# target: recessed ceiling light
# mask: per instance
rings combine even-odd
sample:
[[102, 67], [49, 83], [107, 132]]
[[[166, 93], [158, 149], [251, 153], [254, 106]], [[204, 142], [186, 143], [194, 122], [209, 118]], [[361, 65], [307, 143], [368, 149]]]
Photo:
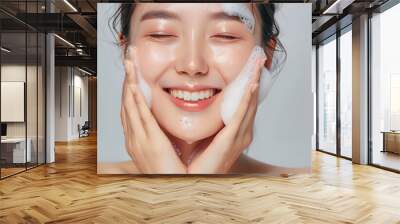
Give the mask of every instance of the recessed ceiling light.
[[1, 51], [3, 51], [7, 53], [10, 53], [12, 51], [4, 47], [1, 47], [1, 49], [0, 47]]
[[345, 8], [354, 2], [356, 0], [337, 0], [333, 2], [328, 8], [324, 10], [322, 14], [341, 14], [343, 13], [343, 9]]
[[91, 76], [93, 75], [89, 72], [85, 70], [78, 67], [78, 71], [79, 70], [84, 73], [90, 76]]
[[56, 34], [53, 35], [65, 43], [73, 48], [75, 48], [75, 45], [74, 45], [70, 42], [60, 36]]
[[66, 3], [73, 11], [78, 12], [78, 10], [67, 0], [63, 0], [65, 4]]

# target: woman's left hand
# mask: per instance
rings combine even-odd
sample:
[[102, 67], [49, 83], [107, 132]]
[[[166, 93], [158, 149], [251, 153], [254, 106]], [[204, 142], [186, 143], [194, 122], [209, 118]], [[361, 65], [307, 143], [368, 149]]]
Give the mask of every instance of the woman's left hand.
[[242, 98], [239, 106], [231, 122], [222, 129], [214, 138], [208, 147], [199, 155], [198, 155], [188, 167], [188, 173], [199, 174], [221, 174], [229, 172], [229, 170], [242, 153], [251, 143], [253, 138], [253, 131], [254, 121], [257, 109], [257, 103], [259, 83], [260, 73], [265, 61], [264, 59], [259, 59], [252, 78], [247, 87], [246, 92]]

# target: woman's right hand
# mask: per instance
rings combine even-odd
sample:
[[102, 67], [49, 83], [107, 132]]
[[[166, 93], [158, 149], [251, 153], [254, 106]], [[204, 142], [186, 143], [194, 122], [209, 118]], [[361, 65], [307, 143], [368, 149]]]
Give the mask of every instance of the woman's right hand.
[[139, 170], [143, 173], [150, 174], [158, 173], [159, 174], [181, 174], [187, 172], [186, 167], [182, 162], [175, 151], [169, 139], [161, 129], [147, 105], [143, 96], [137, 84], [137, 79], [134, 67], [135, 53], [136, 48], [128, 46], [127, 53], [124, 58], [124, 65], [126, 74], [123, 86], [123, 91], [121, 107], [121, 119], [124, 132], [126, 149]]

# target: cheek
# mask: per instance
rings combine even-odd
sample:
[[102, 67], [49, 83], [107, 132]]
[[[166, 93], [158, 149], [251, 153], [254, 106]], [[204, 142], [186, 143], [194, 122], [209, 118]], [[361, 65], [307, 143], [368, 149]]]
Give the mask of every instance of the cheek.
[[247, 61], [248, 57], [250, 54], [253, 46], [249, 45], [249, 46], [238, 45], [235, 46], [212, 47], [211, 51], [212, 51], [213, 62], [215, 67], [222, 76], [226, 83], [230, 83], [232, 81], [236, 78]]
[[142, 44], [138, 44], [137, 59], [136, 59], [144, 79], [150, 84], [148, 85], [154, 85], [160, 77], [164, 72], [171, 64], [174, 59], [174, 52], [173, 48], [166, 46], [157, 45], [150, 43], [144, 43]]

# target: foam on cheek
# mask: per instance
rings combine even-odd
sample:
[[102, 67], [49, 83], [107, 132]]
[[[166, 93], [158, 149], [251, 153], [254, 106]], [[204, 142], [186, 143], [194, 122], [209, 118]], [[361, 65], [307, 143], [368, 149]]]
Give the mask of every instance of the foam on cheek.
[[[221, 117], [226, 126], [230, 122], [234, 115], [244, 95], [249, 82], [254, 74], [254, 70], [256, 67], [256, 63], [258, 58], [264, 58], [266, 57], [263, 49], [259, 46], [255, 46], [252, 51], [245, 65], [239, 74], [226, 88], [225, 86], [223, 100], [221, 106]], [[276, 76], [271, 73], [271, 72], [264, 67], [263, 66], [259, 83], [259, 88], [258, 103], [261, 103], [267, 95], [274, 80]]]
[[141, 91], [145, 99], [146, 103], [149, 108], [151, 107], [151, 99], [152, 101], [151, 89], [149, 85], [145, 80], [142, 73], [138, 63], [137, 61], [138, 59], [136, 50], [131, 49], [133, 48], [132, 46], [128, 46], [128, 49], [127, 54], [133, 54], [134, 62], [134, 68], [136, 75], [139, 88]]
[[255, 25], [255, 19], [249, 8], [247, 7], [245, 3], [220, 3], [222, 4], [222, 8], [225, 13], [231, 16], [235, 16], [239, 17], [241, 21], [245, 24], [248, 30], [252, 33], [253, 33]]

